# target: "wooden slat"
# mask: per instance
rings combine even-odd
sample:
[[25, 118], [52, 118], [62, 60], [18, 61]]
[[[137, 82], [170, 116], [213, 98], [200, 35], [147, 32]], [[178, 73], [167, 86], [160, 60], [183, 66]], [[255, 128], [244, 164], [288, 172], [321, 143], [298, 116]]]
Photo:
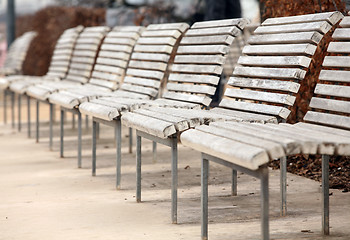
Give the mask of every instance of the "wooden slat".
[[99, 50], [99, 57], [112, 58], [117, 59], [121, 59], [127, 61], [129, 60], [130, 54], [130, 53], [123, 52], [119, 52], [105, 51], [101, 50], [100, 52]]
[[148, 78], [162, 80], [164, 76], [164, 72], [156, 71], [152, 70], [148, 70], [132, 69], [128, 68], [130, 69], [127, 69], [127, 75], [131, 76], [142, 77]]
[[127, 45], [114, 45], [108, 44], [104, 44], [101, 46], [101, 50], [110, 51], [115, 51], [122, 52], [131, 53], [132, 49], [132, 47]]
[[290, 112], [291, 111], [286, 108], [277, 106], [262, 104], [238, 101], [227, 99], [222, 99], [221, 103], [220, 101], [220, 106], [222, 107], [252, 112], [265, 114], [277, 116], [281, 117], [285, 119], [289, 116]]
[[148, 62], [142, 61], [130, 60], [129, 63], [128, 67], [134, 68], [147, 69], [151, 69], [161, 71], [165, 71], [167, 67], [167, 65], [166, 63], [158, 62]]
[[342, 116], [333, 114], [308, 111], [305, 116], [304, 119], [304, 121], [306, 121], [321, 124], [338, 127], [349, 129], [350, 129], [350, 117]]
[[320, 98], [316, 97], [312, 97], [311, 101], [309, 106], [312, 108], [320, 109], [338, 112], [349, 113], [350, 113], [350, 103], [349, 101], [345, 101], [330, 99]]
[[188, 36], [183, 37], [180, 43], [182, 45], [200, 45], [204, 44], [208, 45], [219, 44], [230, 45], [233, 43], [234, 37], [230, 35], [217, 35], [219, 36], [213, 35], [215, 36], [210, 36], [186, 37]]
[[350, 98], [350, 86], [335, 85], [323, 84], [317, 84], [314, 93], [316, 94], [339, 97]]
[[115, 59], [106, 58], [102, 57], [98, 57], [100, 58], [97, 58], [96, 63], [99, 64], [109, 65], [113, 66], [117, 66], [121, 68], [126, 68], [127, 64], [127, 61], [123, 60]]
[[115, 66], [108, 66], [104, 65], [96, 64], [94, 70], [95, 71], [107, 72], [119, 75], [123, 75], [125, 73], [125, 69], [123, 68], [122, 68]]
[[190, 29], [186, 32], [186, 36], [205, 36], [230, 34], [235, 36], [241, 32], [241, 30], [235, 26], [231, 26], [227, 27], [210, 28], [196, 29]]
[[139, 60], [143, 60], [158, 61], [167, 63], [169, 61], [170, 55], [166, 54], [154, 53], [141, 53], [133, 52], [131, 56], [131, 59]]
[[147, 28], [147, 30], [158, 30], [156, 31], [163, 30], [178, 30], [182, 32], [186, 31], [189, 27], [190, 26], [186, 23], [169, 23], [167, 24], [150, 24]]
[[314, 54], [316, 50], [316, 46], [311, 44], [277, 44], [275, 45], [248, 45], [244, 47], [242, 51], [244, 54], [251, 55], [251, 54], [258, 55], [312, 55]]
[[186, 46], [179, 46], [179, 48], [177, 50], [177, 54], [227, 54], [229, 50], [229, 48], [228, 46], [218, 45], [209, 45], [211, 46], [201, 45], [190, 46], [184, 45]]
[[153, 44], [160, 45], [167, 45], [174, 46], [176, 42], [176, 39], [172, 37], [155, 38], [149, 37], [143, 37], [138, 40], [138, 44], [149, 45], [155, 45]]
[[238, 60], [238, 64], [244, 65], [257, 66], [299, 66], [308, 68], [311, 62], [311, 58], [310, 58], [303, 56], [241, 56]]
[[337, 28], [336, 30], [335, 28], [334, 34], [333, 32], [332, 38], [336, 40], [347, 40], [349, 39], [350, 29], [346, 28]]
[[181, 32], [178, 30], [158, 30], [156, 31], [144, 31], [141, 35], [141, 37], [172, 37], [177, 38], [181, 36]]
[[88, 57], [93, 57], [93, 59], [96, 55], [96, 51], [80, 50], [74, 50], [73, 52], [73, 56]]
[[156, 89], [143, 86], [139, 86], [131, 84], [125, 83], [124, 82], [121, 86], [121, 89], [129, 91], [143, 94], [148, 95], [152, 97], [156, 97], [158, 93], [158, 90]]
[[229, 85], [237, 87], [252, 88], [263, 89], [267, 89], [284, 91], [293, 93], [297, 93], [300, 87], [300, 84], [294, 82], [288, 81], [273, 80], [265, 79], [240, 78], [238, 77], [231, 77], [228, 82]]
[[157, 80], [153, 80], [149, 79], [141, 78], [126, 76], [124, 80], [124, 83], [128, 83], [135, 84], [139, 85], [146, 86], [154, 88], [159, 88], [161, 84], [161, 82]]
[[216, 107], [211, 109], [208, 111], [218, 114], [228, 116], [236, 118], [239, 121], [255, 122], [264, 123], [278, 123], [276, 117], [272, 116], [255, 113], [246, 112], [242, 111], [232, 110], [234, 109], [228, 109], [220, 107]]
[[257, 35], [253, 35], [248, 39], [248, 43], [251, 44], [273, 44], [290, 43], [290, 44], [307, 43], [318, 44], [321, 40], [323, 36], [323, 35], [318, 32], [299, 32], [297, 33], [293, 33], [275, 34]]
[[276, 25], [280, 24], [299, 23], [303, 23], [326, 20], [333, 25], [339, 21], [343, 16], [340, 12], [326, 12], [328, 13], [323, 13], [311, 14], [295, 16], [284, 17], [270, 18], [265, 20], [262, 24], [263, 25]]
[[263, 25], [257, 28], [254, 32], [256, 34], [262, 34], [281, 33], [300, 32], [317, 31], [324, 34], [328, 32], [331, 29], [332, 25], [325, 21], [320, 21], [318, 22], [301, 23], [293, 24], [273, 25]]
[[193, 93], [198, 93], [210, 95], [214, 95], [216, 88], [216, 87], [204, 85], [198, 85], [186, 84], [172, 83], [168, 83], [167, 85], [167, 89], [170, 91], [186, 92]]
[[137, 52], [155, 53], [164, 53], [171, 54], [173, 47], [168, 45], [137, 45], [134, 47], [134, 51]]
[[325, 67], [350, 67], [350, 56], [326, 56], [324, 60], [322, 65]]
[[345, 82], [349, 82], [350, 84], [350, 71], [338, 70], [321, 70], [319, 77], [319, 80], [328, 81]]
[[233, 73], [234, 75], [238, 76], [257, 77], [268, 78], [289, 79], [294, 79], [301, 80], [305, 78], [306, 72], [307, 71], [295, 68], [272, 68], [250, 67], [243, 67], [237, 66], [239, 67], [236, 67]]
[[136, 42], [137, 41], [131, 38], [112, 38], [107, 36], [104, 40], [103, 43], [103, 45], [108, 45], [112, 44], [125, 45], [133, 46]]
[[347, 16], [345, 16], [344, 19], [343, 18], [339, 25], [344, 28], [349, 28], [350, 26], [350, 18]]
[[236, 26], [240, 28], [241, 29], [242, 29], [250, 22], [246, 19], [242, 18], [238, 19], [234, 19], [218, 20], [207, 21], [199, 22], [194, 23], [191, 27], [192, 29], [209, 28], [213, 28], [231, 26]]
[[223, 69], [223, 66], [221, 65], [204, 65], [186, 64], [173, 64], [171, 70], [174, 72], [196, 73], [207, 74], [221, 74]]
[[175, 58], [174, 62], [177, 63], [189, 63], [208, 64], [224, 64], [226, 58], [222, 55], [177, 55]]
[[[350, 53], [350, 42], [330, 42], [328, 47], [327, 52], [332, 53]], [[350, 40], [350, 36], [349, 34], [349, 38]], [[350, 35], [350, 30], [349, 33]]]
[[180, 101], [184, 101], [188, 102], [201, 104], [205, 106], [208, 106], [210, 103], [212, 99], [208, 98], [210, 97], [204, 96], [194, 95], [182, 93], [169, 92], [165, 92], [162, 97], [169, 99], [179, 100]]
[[100, 79], [107, 79], [111, 81], [120, 81], [122, 80], [122, 76], [121, 76], [114, 74], [101, 72], [95, 71], [94, 72], [93, 70], [92, 77]]
[[101, 79], [91, 78], [89, 82], [91, 84], [102, 86], [110, 89], [116, 89], [118, 85], [116, 81], [112, 81], [106, 80]]
[[190, 74], [179, 74], [171, 73], [169, 76], [168, 81], [182, 82], [195, 83], [212, 84], [214, 85], [218, 84], [219, 80], [220, 80], [219, 76], [198, 75]]
[[108, 34], [109, 37], [119, 37], [130, 38], [136, 40], [140, 37], [139, 33], [133, 32], [125, 32], [113, 31]]
[[295, 96], [292, 96], [287, 94], [283, 94], [266, 92], [258, 91], [243, 89], [227, 88], [225, 92], [225, 96], [228, 97], [238, 98], [242, 99], [253, 100], [268, 102], [283, 104], [290, 105], [288, 106], [293, 106], [293, 105], [295, 101]]

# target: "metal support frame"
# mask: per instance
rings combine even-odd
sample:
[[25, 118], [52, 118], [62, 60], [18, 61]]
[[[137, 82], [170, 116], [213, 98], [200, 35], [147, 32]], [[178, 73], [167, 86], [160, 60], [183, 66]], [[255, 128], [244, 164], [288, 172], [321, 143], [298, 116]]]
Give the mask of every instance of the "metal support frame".
[[93, 120], [92, 121], [92, 176], [96, 176], [96, 139], [97, 135], [96, 137], [97, 127], [97, 122]]
[[54, 105], [50, 103], [49, 106], [49, 115], [50, 113], [49, 122], [49, 148], [52, 152], [53, 148], [53, 121], [54, 115], [53, 117], [54, 111]]
[[203, 153], [202, 154], [201, 186], [202, 191], [201, 194], [201, 235], [202, 239], [208, 239], [208, 183], [209, 165], [209, 161], [212, 161], [218, 163], [235, 170], [240, 171], [257, 178], [261, 180], [261, 234], [263, 240], [269, 240], [269, 180], [268, 169], [267, 165], [260, 166], [260, 168], [256, 170], [251, 170], [235, 164], [213, 156]]
[[132, 128], [129, 128], [129, 153], [132, 153], [133, 137], [133, 132]]
[[85, 125], [87, 131], [89, 128], [89, 118], [87, 114], [85, 117]]
[[171, 164], [171, 177], [172, 181], [171, 186], [171, 219], [173, 224], [177, 224], [177, 204], [178, 174], [178, 158], [177, 141], [177, 137], [178, 136], [174, 135], [165, 139], [157, 137], [141, 131], [137, 130], [136, 133], [137, 138], [136, 151], [136, 162], [137, 166], [136, 167], [137, 180], [136, 187], [137, 185], [136, 196], [136, 201], [141, 203], [141, 144], [141, 137], [145, 138], [158, 143], [162, 144], [171, 148], [172, 155]]
[[18, 110], [17, 108], [18, 112], [18, 131], [21, 132], [21, 126], [22, 128], [21, 123], [21, 94], [18, 94]]
[[287, 214], [287, 158], [285, 157], [283, 157], [279, 159], [280, 161], [280, 194], [281, 200], [280, 211], [280, 215], [282, 216], [286, 216]]
[[39, 113], [40, 101], [38, 100], [36, 100], [36, 141], [38, 144], [39, 140]]
[[15, 128], [15, 93], [13, 92], [11, 92], [11, 116], [12, 128]]
[[30, 138], [31, 136], [31, 104], [30, 100], [31, 100], [30, 96], [27, 95], [27, 137]]
[[232, 178], [231, 191], [231, 195], [233, 196], [237, 196], [238, 190], [237, 192], [237, 188], [238, 180], [237, 171], [233, 169], [232, 172]]
[[152, 152], [153, 156], [152, 154], [152, 159], [153, 163], [156, 163], [157, 161], [157, 142], [153, 141], [152, 144]]
[[3, 104], [4, 104], [3, 106], [4, 120], [3, 118], [4, 124], [7, 124], [7, 92], [6, 88], [3, 92], [4, 99]]
[[65, 113], [63, 109], [61, 107], [60, 112], [60, 157], [63, 158], [64, 156], [64, 125]]
[[328, 235], [330, 234], [329, 223], [329, 162], [330, 156], [328, 155], [322, 155], [322, 195], [323, 193], [322, 202], [322, 231], [323, 235]]

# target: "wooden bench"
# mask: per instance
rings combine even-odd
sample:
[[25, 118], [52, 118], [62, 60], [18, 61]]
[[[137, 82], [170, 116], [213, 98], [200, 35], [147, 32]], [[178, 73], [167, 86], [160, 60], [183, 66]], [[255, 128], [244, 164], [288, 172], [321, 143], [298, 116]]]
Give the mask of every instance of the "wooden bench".
[[[56, 92], [61, 89], [77, 87], [88, 81], [97, 55], [97, 51], [103, 39], [109, 30], [109, 28], [104, 26], [100, 26], [96, 27], [87, 27], [82, 31], [77, 39], [77, 44], [75, 45], [67, 74], [64, 78], [59, 81], [48, 81], [35, 85], [29, 86], [25, 92], [28, 96], [36, 100], [36, 141], [39, 142], [39, 103], [41, 102], [49, 104], [48, 97], [54, 92]], [[53, 105], [50, 103], [50, 148], [52, 145], [52, 129], [53, 109]]]
[[[124, 78], [127, 65], [133, 48], [144, 28], [135, 26], [129, 26], [125, 27], [114, 27], [106, 36], [102, 44], [92, 73], [88, 83], [73, 89], [65, 89], [50, 95], [49, 100], [50, 104], [56, 105], [60, 107], [62, 116], [67, 111], [72, 113], [78, 115], [78, 167], [81, 168], [81, 114], [77, 109], [80, 103], [108, 94], [119, 88], [120, 85]], [[64, 142], [63, 121], [61, 121], [60, 152], [62, 158], [64, 153]]]
[[[258, 122], [277, 122], [287, 118], [290, 112], [288, 108], [292, 107], [295, 101], [295, 96], [300, 86], [299, 81], [303, 80], [308, 72], [312, 56], [323, 37], [342, 16], [339, 12], [326, 14], [301, 16], [292, 18], [269, 19], [256, 29], [255, 34], [247, 41], [251, 44], [242, 49], [246, 55], [239, 58], [239, 66], [235, 68], [233, 75], [229, 80], [224, 99], [220, 103], [219, 107], [208, 111], [191, 109], [187, 110], [174, 108], [150, 107], [124, 114], [122, 120], [124, 125], [135, 128], [139, 136], [146, 137], [158, 142], [164, 143], [174, 138], [183, 131], [208, 122], [222, 120]], [[197, 89], [207, 87], [202, 85], [192, 87], [188, 98], [179, 98], [178, 100], [195, 103], [205, 103], [206, 96], [202, 92], [196, 93]], [[170, 87], [177, 90], [176, 95], [186, 95], [179, 92], [181, 87], [181, 86]], [[277, 20], [284, 21], [283, 25], [272, 23]], [[164, 96], [172, 96], [172, 90]]]
[[[202, 125], [181, 134], [181, 142], [185, 145], [202, 152], [202, 238], [207, 238], [208, 231], [207, 227], [208, 221], [208, 173], [209, 161], [217, 162], [233, 169], [233, 175], [234, 185], [236, 185], [237, 170], [247, 173], [261, 180], [262, 238], [269, 239], [269, 213], [268, 170], [267, 165], [270, 160], [281, 158], [281, 174], [282, 182], [281, 187], [282, 203], [282, 213], [286, 213], [285, 198], [285, 190], [286, 186], [285, 175], [286, 162], [284, 158], [288, 155], [301, 153], [310, 154], [348, 154], [350, 149], [350, 140], [348, 132], [343, 130], [323, 127], [314, 124], [304, 123], [293, 125], [283, 123], [279, 124], [239, 123], [238, 122], [229, 121], [225, 122], [214, 122], [208, 126]], [[339, 77], [339, 70], [328, 70], [324, 68], [328, 68], [344, 67], [345, 60], [343, 56], [326, 56], [319, 79], [329, 84], [319, 83], [315, 90], [316, 97], [312, 98], [310, 105], [315, 110], [307, 112], [304, 121], [350, 129], [349, 115], [350, 111], [343, 108], [349, 104], [343, 100], [350, 97], [347, 87], [349, 80], [341, 81]], [[311, 19], [315, 23], [320, 24], [323, 19], [335, 24], [342, 16], [338, 13], [324, 13], [320, 14], [280, 18], [267, 20], [263, 24], [263, 29], [274, 28], [269, 24], [283, 24], [288, 29], [287, 23], [284, 19], [294, 22], [303, 22], [303, 29], [307, 26], [306, 19]], [[274, 115], [284, 118], [288, 116], [288, 111], [274, 105], [274, 110], [267, 105], [265, 110], [264, 105], [250, 102], [245, 105], [243, 101], [238, 104], [233, 103], [233, 109], [245, 109], [260, 113], [271, 114], [267, 111], [273, 110]], [[329, 231], [328, 220], [328, 183], [326, 171], [323, 180], [325, 204], [323, 218], [323, 231], [326, 235]], [[329, 47], [328, 52], [349, 53], [346, 49], [347, 42], [336, 43], [332, 42]], [[343, 40], [345, 35], [340, 36], [343, 29], [336, 29], [333, 38]], [[229, 82], [234, 86], [242, 86], [242, 81], [238, 78], [234, 78]], [[273, 84], [264, 83], [259, 79], [260, 85], [255, 81], [255, 86], [272, 88]], [[238, 92], [231, 94], [232, 90], [228, 89], [230, 97], [243, 98], [242, 93]], [[266, 101], [262, 95], [256, 94], [248, 99]], [[286, 103], [291, 101], [286, 98], [273, 98], [273, 102], [281, 102]], [[245, 68], [239, 67], [234, 72], [245, 75]], [[328, 168], [328, 157], [323, 157], [324, 170]], [[345, 17], [340, 26], [345, 26], [349, 19]], [[230, 107], [229, 103], [232, 99], [226, 100], [225, 106]], [[233, 193], [237, 194], [237, 188], [233, 185]], [[256, 71], [254, 75], [259, 75], [261, 71]], [[339, 99], [328, 99], [331, 96]], [[332, 112], [324, 114], [324, 110]], [[331, 121], [331, 117], [339, 119]], [[341, 113], [342, 117], [334, 113]]]
[[[24, 94], [28, 87], [37, 84], [49, 81], [56, 81], [60, 80], [66, 76], [71, 58], [72, 52], [79, 34], [83, 29], [82, 25], [77, 27], [65, 30], [60, 37], [56, 43], [54, 52], [51, 60], [49, 69], [46, 75], [42, 76], [15, 75], [5, 78], [8, 82], [8, 87], [11, 92], [18, 94], [18, 130], [21, 131], [21, 95]], [[30, 112], [29, 97], [27, 98], [28, 118], [28, 137], [30, 137], [31, 131]], [[12, 122], [14, 125], [14, 104], [12, 101]]]
[[179, 41], [182, 35], [189, 27], [187, 23], [173, 23], [169, 24], [154, 24], [150, 25], [143, 31], [134, 48], [126, 71], [126, 75], [122, 84], [118, 90], [111, 93], [109, 97], [103, 97], [83, 103], [79, 105], [79, 112], [93, 117], [93, 136], [92, 159], [93, 163], [92, 174], [96, 175], [96, 144], [97, 124], [100, 123], [114, 127], [115, 131], [117, 151], [117, 172], [116, 183], [117, 189], [120, 188], [121, 140], [121, 124], [120, 119], [121, 115], [121, 111], [128, 111], [133, 109], [148, 99], [152, 99], [157, 97], [160, 88], [167, 76], [167, 71], [168, 65], [172, 60]]

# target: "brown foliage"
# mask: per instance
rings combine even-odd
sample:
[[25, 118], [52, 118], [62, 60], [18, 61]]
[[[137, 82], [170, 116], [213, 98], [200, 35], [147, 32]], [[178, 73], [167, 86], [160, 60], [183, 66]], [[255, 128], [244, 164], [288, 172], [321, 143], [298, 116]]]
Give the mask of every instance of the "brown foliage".
[[24, 16], [17, 18], [16, 26], [17, 32], [16, 30], [17, 37], [27, 31], [34, 30], [39, 34], [37, 36], [33, 41], [28, 52], [26, 59], [23, 66], [23, 73], [26, 75], [33, 75], [40, 76], [45, 75], [48, 69], [51, 57], [57, 40], [64, 30], [78, 25], [89, 26], [105, 25], [105, 9], [84, 8], [80, 7], [73, 8], [61, 7], [49, 7], [38, 11], [34, 16]]

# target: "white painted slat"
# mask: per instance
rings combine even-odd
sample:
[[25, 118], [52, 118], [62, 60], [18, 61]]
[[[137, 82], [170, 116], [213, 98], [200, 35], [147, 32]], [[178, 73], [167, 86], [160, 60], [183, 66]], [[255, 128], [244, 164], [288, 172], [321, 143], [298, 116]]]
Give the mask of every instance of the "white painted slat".
[[173, 29], [178, 30], [182, 32], [186, 31], [189, 27], [190, 26], [186, 23], [170, 23], [166, 24], [150, 24], [147, 28], [147, 30], [166, 30]]
[[132, 49], [132, 47], [128, 45], [117, 45], [105, 44], [101, 46], [101, 50], [110, 51], [117, 51], [122, 52], [131, 53]]
[[261, 24], [264, 25], [276, 25], [280, 24], [299, 23], [303, 23], [326, 20], [333, 25], [339, 21], [344, 16], [339, 12], [328, 12], [324, 13], [320, 13], [303, 15], [295, 16], [282, 17], [272, 18], [267, 19]]
[[119, 75], [123, 75], [125, 73], [125, 69], [123, 68], [122, 68], [115, 66], [109, 66], [97, 64], [98, 65], [95, 65], [94, 71], [98, 71], [111, 73]]
[[222, 35], [227, 34], [235, 36], [239, 34], [241, 31], [240, 29], [235, 26], [230, 26], [228, 27], [209, 28], [197, 29], [190, 29], [186, 32], [186, 36], [205, 36], [218, 35]]
[[317, 84], [315, 89], [314, 92], [316, 94], [328, 96], [342, 97], [346, 98], [350, 98], [350, 86], [335, 85], [325, 84], [319, 84], [321, 83]]
[[254, 103], [239, 101], [232, 100], [224, 98], [220, 103], [219, 107], [221, 107], [240, 110], [271, 115], [278, 116], [285, 119], [289, 116], [290, 112], [290, 110], [284, 107], [270, 105]]
[[350, 67], [350, 56], [326, 56], [323, 62], [322, 66], [327, 67]]
[[135, 32], [127, 32], [113, 31], [108, 34], [109, 37], [115, 37], [130, 38], [136, 40], [140, 37], [139, 33]]
[[94, 58], [96, 55], [96, 51], [80, 50], [74, 50], [73, 52], [73, 56], [82, 57], [90, 57]]
[[247, 45], [243, 48], [242, 52], [245, 54], [250, 55], [254, 54], [255, 55], [313, 55], [315, 52], [317, 47], [315, 45], [311, 44], [277, 44], [275, 45]]
[[288, 81], [275, 80], [263, 79], [242, 78], [236, 77], [231, 77], [228, 82], [229, 85], [237, 87], [254, 88], [263, 89], [267, 89], [285, 91], [293, 93], [297, 93], [300, 87], [300, 84], [294, 82]]
[[183, 145], [188, 146], [198, 151], [212, 155], [216, 156], [229, 162], [234, 163], [249, 169], [255, 170], [259, 168], [260, 166], [269, 162], [269, 157], [265, 150], [245, 144], [240, 143], [235, 141], [199, 131], [194, 129], [191, 129], [181, 134], [180, 138]]
[[117, 82], [121, 81], [123, 77], [119, 75], [109, 73], [94, 71], [93, 70], [92, 77], [99, 79], [108, 79], [110, 81], [117, 81]]
[[165, 71], [167, 67], [167, 65], [166, 63], [158, 62], [148, 62], [142, 61], [130, 60], [129, 63], [128, 67], [134, 68], [147, 69], [151, 69], [161, 71]]
[[183, 45], [204, 45], [202, 44], [211, 45], [216, 45], [221, 44], [226, 45], [230, 45], [233, 43], [234, 37], [230, 35], [217, 35], [212, 36], [199, 36], [193, 37], [195, 36], [189, 37], [186, 36], [182, 38], [180, 44]]
[[219, 55], [177, 55], [175, 58], [174, 62], [177, 63], [189, 63], [208, 64], [224, 64], [226, 58], [222, 55], [221, 54]]
[[128, 68], [127, 71], [127, 75], [131, 76], [142, 77], [154, 79], [162, 80], [164, 76], [164, 72], [157, 71], [151, 70], [146, 70], [134, 69]]
[[214, 95], [215, 91], [216, 91], [216, 87], [205, 85], [197, 85], [187, 84], [171, 83], [167, 83], [167, 84], [166, 88], [170, 91], [186, 92], [193, 93], [198, 93], [210, 95]]
[[204, 65], [186, 64], [173, 64], [171, 68], [172, 71], [175, 72], [195, 73], [206, 74], [216, 74], [220, 75], [221, 74], [223, 70], [223, 66], [221, 65]]
[[91, 78], [89, 82], [91, 84], [92, 84], [105, 87], [110, 89], [114, 89], [113, 90], [117, 88], [119, 84], [115, 81], [104, 80], [102, 79]]
[[348, 101], [337, 100], [331, 99], [320, 98], [316, 97], [312, 97], [311, 101], [309, 106], [312, 108], [327, 110], [332, 111], [347, 113], [350, 113], [350, 102]]
[[174, 46], [176, 42], [176, 39], [172, 37], [155, 38], [149, 37], [143, 37], [138, 40], [138, 44], [149, 45], [167, 45]]
[[128, 45], [133, 46], [136, 42], [137, 41], [131, 38], [109, 38], [108, 36], [104, 39], [103, 44], [104, 45], [110, 45], [114, 44], [123, 45]]
[[218, 76], [201, 75], [187, 74], [181, 74], [171, 73], [169, 76], [168, 81], [181, 82], [196, 83], [211, 84], [215, 85], [219, 83], [220, 77]]
[[321, 124], [338, 127], [343, 128], [350, 129], [350, 117], [326, 113], [322, 113], [318, 112], [308, 111], [304, 117], [304, 121], [306, 121]]
[[308, 68], [311, 62], [311, 58], [310, 58], [303, 56], [240, 56], [238, 60], [238, 64], [244, 65], [257, 66], [284, 66], [282, 67], [289, 66], [299, 66]]
[[145, 53], [133, 52], [131, 56], [131, 59], [139, 60], [143, 60], [158, 61], [167, 63], [169, 61], [170, 55], [166, 54], [156, 53]]
[[83, 50], [92, 51], [97, 51], [98, 47], [98, 45], [88, 44], [77, 44], [79, 45], [75, 45], [75, 50], [80, 50], [85, 51]]
[[122, 68], [126, 68], [128, 62], [124, 60], [116, 59], [105, 58], [99, 57], [98, 59], [97, 57], [96, 63], [99, 64], [114, 66], [116, 66]]
[[[350, 53], [350, 42], [330, 42], [328, 47], [327, 52], [332, 53]], [[349, 37], [350, 40], [350, 35]], [[350, 34], [350, 30], [349, 33]]]
[[225, 96], [227, 97], [240, 98], [238, 99], [254, 100], [261, 101], [274, 103], [285, 104], [290, 106], [294, 106], [293, 105], [295, 101], [295, 96], [292, 96], [287, 94], [283, 94], [266, 92], [243, 89], [227, 88], [225, 92]]
[[342, 20], [339, 25], [344, 28], [349, 28], [350, 26], [350, 18], [347, 16], [345, 16]]
[[194, 23], [191, 27], [192, 29], [207, 28], [213, 28], [229, 26], [237, 26], [241, 29], [242, 29], [250, 22], [246, 19], [242, 18], [237, 18], [235, 19], [216, 20], [198, 22]]
[[124, 83], [128, 83], [135, 84], [139, 85], [146, 86], [154, 88], [159, 88], [160, 86], [160, 81], [156, 80], [147, 79], [143, 78], [139, 78], [135, 77], [126, 76], [124, 80]]
[[307, 43], [318, 44], [321, 40], [323, 36], [323, 35], [318, 32], [299, 32], [297, 33], [292, 33], [276, 34], [254, 35], [253, 35], [248, 39], [248, 43], [251, 44], [275, 44], [290, 43], [290, 44]]
[[171, 54], [173, 47], [168, 45], [137, 45], [134, 47], [134, 51], [137, 52], [155, 53], [164, 53]]
[[216, 107], [209, 110], [209, 111], [214, 113], [228, 116], [232, 117], [237, 118], [238, 121], [256, 122], [263, 123], [278, 123], [276, 117], [272, 116], [254, 113], [247, 112], [241, 111], [237, 111], [232, 109], [228, 109], [220, 107]]
[[349, 133], [348, 130], [341, 129], [332, 127], [325, 126], [314, 124], [302, 122], [297, 122], [299, 123], [294, 124], [295, 127], [304, 129], [308, 129], [327, 133], [334, 134], [345, 137], [349, 137]]
[[158, 90], [153, 88], [142, 86], [136, 85], [125, 83], [124, 82], [121, 86], [121, 89], [124, 90], [132, 92], [134, 92], [142, 94], [148, 95], [154, 98], [157, 96], [158, 92]]
[[227, 54], [229, 50], [229, 48], [228, 46], [218, 45], [212, 45], [208, 46], [204, 45], [199, 45], [191, 46], [186, 45], [182, 46], [179, 46], [177, 50], [177, 54]]
[[181, 32], [178, 30], [158, 30], [156, 31], [144, 31], [141, 35], [141, 37], [172, 37], [177, 38], [181, 36]]
[[99, 50], [99, 57], [102, 57], [114, 59], [121, 59], [127, 61], [129, 60], [130, 54], [125, 52], [119, 52], [105, 51], [101, 50], [100, 52]]
[[317, 31], [324, 34], [328, 32], [331, 29], [332, 25], [325, 21], [320, 21], [318, 22], [300, 23], [277, 25], [263, 25], [258, 27], [254, 32], [256, 34], [263, 34], [280, 33], [301, 32]]
[[251, 67], [243, 67], [237, 66], [239, 67], [236, 67], [233, 73], [236, 76], [258, 77], [267, 78], [292, 79], [301, 80], [305, 78], [306, 72], [307, 71], [295, 68], [273, 68]]
[[180, 93], [170, 92], [165, 92], [162, 97], [164, 98], [176, 100], [188, 102], [201, 104], [205, 106], [208, 106], [212, 100], [212, 99], [206, 96], [195, 95], [191, 94]]
[[350, 35], [349, 36], [350, 32], [350, 29], [348, 28], [337, 28], [336, 30], [335, 28], [334, 34], [333, 32], [332, 38], [336, 40], [348, 40]]
[[73, 58], [72, 56], [71, 62], [79, 62], [83, 63], [92, 64], [94, 63], [94, 58], [78, 57], [74, 56]]
[[319, 80], [326, 81], [344, 82], [350, 82], [350, 71], [338, 70], [321, 70], [319, 77]]

